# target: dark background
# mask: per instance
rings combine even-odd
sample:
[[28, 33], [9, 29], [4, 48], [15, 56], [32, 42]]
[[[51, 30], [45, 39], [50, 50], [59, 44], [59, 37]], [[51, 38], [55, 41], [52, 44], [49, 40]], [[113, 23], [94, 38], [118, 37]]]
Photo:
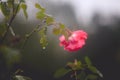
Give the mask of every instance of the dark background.
[[[54, 72], [58, 69], [65, 66], [67, 62], [72, 61], [74, 61], [75, 58], [79, 60], [79, 59], [82, 60], [85, 56], [89, 56], [93, 64], [94, 65], [100, 70], [104, 77], [100, 80], [120, 80], [120, 34], [120, 18], [116, 17], [118, 16], [113, 16], [112, 19], [114, 20], [114, 24], [109, 25], [105, 25], [101, 24], [101, 20], [102, 16], [101, 15], [96, 13], [91, 20], [91, 24], [88, 26], [94, 26], [88, 28], [83, 26], [75, 27], [74, 28], [74, 24], [81, 24], [76, 21], [73, 11], [72, 13], [72, 9], [69, 5], [59, 6], [53, 5], [49, 5], [51, 8], [48, 9], [48, 13], [52, 14], [56, 19], [58, 21], [60, 21], [67, 25], [70, 28], [75, 30], [80, 29], [84, 29], [87, 33], [88, 31], [88, 38], [86, 42], [86, 44], [82, 49], [77, 52], [71, 53], [64, 51], [63, 48], [59, 47], [59, 42], [58, 37], [54, 36], [50, 31], [51, 31], [51, 26], [49, 29], [48, 36], [49, 44], [44, 51], [39, 44], [39, 35], [36, 33], [35, 32], [31, 38], [30, 38], [25, 47], [23, 52], [21, 52], [22, 58], [21, 62], [20, 63], [13, 66], [12, 70], [8, 70], [5, 66], [4, 62], [0, 62], [1, 67], [0, 68], [0, 74], [2, 77], [2, 74], [8, 74], [15, 71], [19, 68], [23, 70], [24, 72], [19, 74], [30, 77], [34, 80], [65, 80], [68, 78], [55, 79], [53, 76]], [[37, 20], [31, 21], [33, 20], [23, 20], [21, 17], [20, 19], [21, 13], [19, 16], [18, 15], [14, 21], [14, 24], [11, 25], [15, 27], [13, 28], [18, 35], [23, 35], [27, 32], [31, 31], [34, 27], [35, 25], [39, 23]], [[90, 33], [92, 32], [89, 30], [93, 29], [94, 27], [95, 29], [94, 33]], [[6, 80], [9, 80], [9, 76], [10, 78], [9, 74], [7, 78], [6, 76]], [[0, 58], [2, 61], [2, 57], [0, 57]]]

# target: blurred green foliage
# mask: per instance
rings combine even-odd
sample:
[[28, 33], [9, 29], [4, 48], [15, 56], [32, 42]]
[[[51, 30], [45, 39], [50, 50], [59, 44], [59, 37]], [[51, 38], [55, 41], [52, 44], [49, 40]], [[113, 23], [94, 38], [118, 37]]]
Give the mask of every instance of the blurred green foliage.
[[7, 3], [8, 2], [1, 2], [1, 7], [0, 5], [1, 9], [1, 10], [3, 14], [6, 18], [9, 18], [10, 16], [10, 9]]
[[[102, 78], [103, 77], [99, 70], [94, 66], [92, 64], [91, 60], [87, 57], [85, 57], [85, 63], [81, 62], [82, 61], [77, 61], [76, 58], [74, 62], [68, 62], [65, 68], [58, 69], [55, 73], [54, 76], [55, 78], [59, 78], [65, 76], [66, 75], [70, 75], [70, 76], [75, 78], [76, 80], [80, 80], [78, 79], [83, 80], [97, 80], [98, 78]], [[71, 73], [73, 74], [70, 74]]]
[[19, 63], [20, 61], [21, 55], [19, 50], [13, 49], [9, 47], [5, 46], [0, 46], [0, 52], [3, 56], [5, 60], [7, 67], [10, 68], [16, 63]]
[[0, 39], [3, 35], [4, 37], [4, 34], [6, 30], [6, 25], [7, 27], [6, 23], [0, 23]]

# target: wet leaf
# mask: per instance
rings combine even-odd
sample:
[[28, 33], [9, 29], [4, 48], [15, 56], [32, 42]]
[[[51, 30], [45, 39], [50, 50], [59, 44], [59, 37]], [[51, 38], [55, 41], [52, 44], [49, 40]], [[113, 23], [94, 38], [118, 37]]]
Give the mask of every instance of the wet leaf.
[[39, 19], [44, 19], [46, 16], [44, 12], [39, 11], [39, 12], [36, 13], [36, 18]]
[[90, 71], [97, 74], [101, 77], [103, 77], [102, 73], [95, 67], [94, 66], [90, 66], [88, 67]]
[[7, 0], [7, 1], [9, 8], [12, 8], [14, 3], [14, 0]]
[[89, 66], [93, 65], [92, 64], [91, 59], [90, 61], [89, 57], [86, 56], [85, 59], [86, 64]]
[[48, 42], [46, 38], [46, 36], [42, 36], [40, 39], [40, 43], [43, 49], [45, 49], [48, 44]]
[[[14, 4], [14, 9], [15, 9], [14, 14], [17, 14], [20, 10], [21, 9], [21, 6], [19, 6], [19, 4]], [[17, 9], [18, 8], [18, 9]], [[16, 11], [17, 10], [17, 11]]]
[[26, 20], [28, 18], [27, 7], [28, 6], [24, 3], [22, 3], [21, 6], [22, 9], [25, 17], [26, 17]]
[[67, 32], [65, 30], [65, 26], [64, 25], [60, 23], [59, 26], [60, 27], [57, 27], [53, 28], [53, 34], [58, 35], [62, 35], [67, 36]]
[[89, 68], [88, 66], [89, 70], [93, 72], [93, 73], [97, 73], [97, 68], [93, 66], [89, 66]]
[[54, 19], [51, 17], [49, 15], [46, 20], [46, 24], [48, 25], [52, 25], [50, 24], [54, 22]]
[[10, 16], [10, 9], [7, 4], [7, 2], [1, 2], [1, 10], [4, 16], [7, 18]]
[[76, 66], [76, 70], [78, 70], [82, 69], [82, 65], [81, 61], [78, 61]]
[[21, 5], [21, 9], [22, 7], [25, 11], [27, 9], [27, 5], [24, 3], [22, 3]]
[[41, 7], [40, 4], [36, 3], [35, 6], [37, 8], [43, 13], [45, 12], [45, 8]]
[[54, 77], [57, 78], [63, 77], [65, 75], [72, 70], [68, 69], [62, 68], [60, 69], [59, 69], [55, 72]]
[[36, 8], [41, 9], [42, 7], [41, 8], [40, 4], [36, 3], [35, 6]]
[[53, 34], [57, 35], [61, 34], [61, 29], [57, 28], [53, 28]]
[[45, 27], [41, 28], [41, 30], [39, 31], [40, 37], [40, 43], [43, 49], [45, 49], [48, 44], [46, 32], [47, 32], [47, 28]]
[[61, 29], [65, 29], [65, 25], [61, 23], [59, 25]]
[[80, 66], [82, 65], [82, 62], [81, 61], [77, 61], [77, 65]]
[[36, 18], [41, 20], [47, 17], [48, 16], [45, 12], [45, 8], [41, 7], [37, 2], [35, 5], [35, 7], [39, 9], [39, 10], [36, 14]]

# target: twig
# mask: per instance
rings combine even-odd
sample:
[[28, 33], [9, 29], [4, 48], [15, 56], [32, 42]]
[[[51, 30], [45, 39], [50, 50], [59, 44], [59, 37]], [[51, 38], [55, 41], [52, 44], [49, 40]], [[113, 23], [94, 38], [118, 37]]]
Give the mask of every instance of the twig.
[[[74, 72], [75, 80], [77, 80], [77, 71], [75, 69]], [[74, 60], [74, 65], [77, 65], [78, 63], [77, 59]]]
[[12, 35], [15, 36], [15, 33], [12, 27], [9, 28]]
[[74, 72], [75, 78], [75, 80], [77, 80], [77, 71]]
[[22, 49], [23, 49], [28, 40], [32, 35], [33, 33], [39, 31], [41, 26], [43, 25], [40, 24], [38, 25], [29, 33], [25, 35], [25, 39], [21, 48]]
[[32, 35], [34, 32], [40, 31], [41, 27], [46, 23], [46, 20], [43, 19], [41, 22], [41, 24], [38, 24], [30, 33], [26, 34], [25, 39], [22, 46], [21, 45], [21, 49], [24, 49], [24, 47], [28, 40]]
[[[7, 37], [9, 29], [13, 21], [17, 14], [17, 11], [18, 11], [20, 4], [21, 4], [22, 0], [20, 0], [19, 4], [17, 6], [16, 11], [13, 6], [13, 13], [11, 19], [10, 19], [9, 23], [7, 23], [7, 28], [5, 33], [1, 41], [2, 42], [5, 40], [5, 38]], [[13, 5], [14, 6], [14, 5]], [[12, 27], [11, 28], [12, 28]]]

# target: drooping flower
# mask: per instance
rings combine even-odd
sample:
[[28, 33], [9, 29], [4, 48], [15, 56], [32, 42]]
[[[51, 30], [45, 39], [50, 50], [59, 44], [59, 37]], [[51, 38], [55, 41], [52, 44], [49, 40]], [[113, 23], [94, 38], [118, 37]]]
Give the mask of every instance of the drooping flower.
[[85, 40], [87, 39], [87, 33], [82, 30], [76, 30], [78, 31], [73, 31], [70, 36], [69, 35], [67, 40], [64, 35], [60, 36], [59, 41], [60, 39], [60, 46], [63, 46], [65, 48], [63, 49], [71, 52], [76, 51], [77, 51], [82, 48], [85, 44]]

